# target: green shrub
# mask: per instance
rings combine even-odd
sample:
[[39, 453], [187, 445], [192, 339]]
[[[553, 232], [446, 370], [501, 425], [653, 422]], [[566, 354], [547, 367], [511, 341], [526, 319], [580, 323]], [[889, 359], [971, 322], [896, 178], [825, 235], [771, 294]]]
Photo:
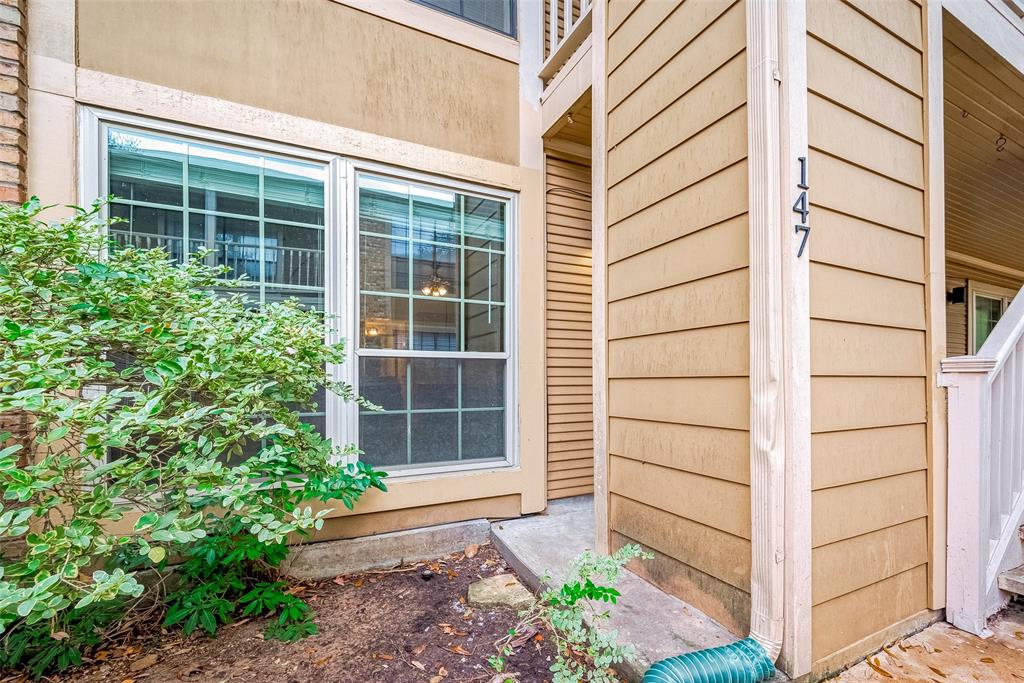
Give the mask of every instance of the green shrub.
[[135, 574], [142, 569], [163, 569], [169, 558], [185, 556], [180, 587], [168, 597], [167, 623], [211, 631], [238, 613], [279, 615], [271, 635], [293, 638], [311, 632], [311, 615], [275, 576], [289, 536], [321, 528], [326, 510], [315, 511], [311, 501], [339, 500], [349, 508], [369, 488], [385, 489], [382, 473], [344, 458], [358, 451], [333, 445], [301, 420], [297, 411], [313, 411], [315, 394], [322, 386], [350, 401], [361, 402], [349, 386], [332, 380], [327, 367], [343, 362], [344, 346], [325, 344], [325, 317], [289, 301], [253, 308], [243, 295], [215, 295], [222, 272], [205, 264], [204, 252], [178, 266], [162, 251], [144, 251], [107, 244], [99, 203], [55, 224], [39, 220], [40, 205], [36, 199], [19, 208], [0, 206], [0, 416], [29, 415], [29, 437], [0, 434], [0, 548], [8, 548], [0, 563], [0, 667], [31, 666], [36, 673], [73, 664], [116, 613], [123, 616], [163, 590], [146, 593]]
[[[489, 665], [499, 673], [505, 671], [507, 657], [513, 653], [513, 642], [521, 640], [525, 633], [546, 628], [553, 637], [556, 654], [555, 660], [550, 669], [553, 674], [553, 683], [615, 683], [620, 679], [609, 669], [614, 665], [633, 658], [635, 654], [632, 646], [617, 643], [617, 632], [603, 627], [611, 615], [607, 606], [617, 604], [620, 593], [614, 587], [627, 563], [636, 558], [650, 559], [653, 555], [643, 551], [639, 545], [629, 543], [610, 556], [595, 554], [587, 549], [570, 563], [566, 580], [560, 586], [546, 589], [532, 607], [520, 613], [520, 620], [497, 645], [499, 653], [488, 658]], [[546, 574], [541, 580], [546, 585], [550, 584], [550, 577]]]

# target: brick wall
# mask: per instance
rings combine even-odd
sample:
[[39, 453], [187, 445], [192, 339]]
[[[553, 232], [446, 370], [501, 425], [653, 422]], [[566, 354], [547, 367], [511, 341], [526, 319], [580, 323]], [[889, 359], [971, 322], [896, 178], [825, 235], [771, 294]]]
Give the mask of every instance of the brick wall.
[[26, 164], [27, 142], [26, 138], [27, 86], [26, 31], [25, 0], [0, 0], [0, 202], [19, 203], [26, 199]]

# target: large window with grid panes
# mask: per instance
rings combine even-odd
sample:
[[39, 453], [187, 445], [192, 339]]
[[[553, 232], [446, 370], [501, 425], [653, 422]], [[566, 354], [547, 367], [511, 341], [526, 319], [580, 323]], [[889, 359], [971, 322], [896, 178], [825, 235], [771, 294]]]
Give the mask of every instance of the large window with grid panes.
[[113, 243], [163, 250], [178, 263], [195, 257], [226, 268], [226, 278], [240, 278], [242, 283], [222, 290], [242, 292], [257, 306], [291, 297], [323, 313], [349, 340], [351, 359], [336, 374], [353, 382], [361, 394], [380, 408], [374, 411], [320, 396], [318, 410], [303, 416], [338, 442], [356, 442], [364, 453], [360, 458], [397, 474], [493, 466], [513, 462], [510, 406], [513, 402], [509, 242], [513, 198], [510, 194], [375, 167], [371, 170], [338, 157], [303, 158], [235, 138], [148, 127], [135, 121], [98, 121], [99, 151], [96, 192], [113, 196], [108, 213], [119, 221], [110, 228]]

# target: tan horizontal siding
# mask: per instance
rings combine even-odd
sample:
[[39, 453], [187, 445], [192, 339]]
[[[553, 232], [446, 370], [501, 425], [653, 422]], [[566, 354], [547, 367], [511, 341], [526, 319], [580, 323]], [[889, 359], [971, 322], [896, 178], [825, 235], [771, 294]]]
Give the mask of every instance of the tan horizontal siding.
[[547, 498], [552, 499], [592, 492], [593, 482], [592, 343], [591, 260], [590, 167], [549, 156], [546, 161], [546, 224], [547, 248], [546, 271], [546, 391], [548, 400], [547, 423]]
[[649, 580], [703, 610], [738, 634], [748, 627], [750, 603], [749, 384], [749, 224], [747, 214], [747, 155], [745, 13], [744, 0], [650, 1], [640, 3], [609, 40], [607, 181], [607, 295], [610, 531], [613, 545], [635, 540], [656, 554], [639, 569]]
[[809, 171], [811, 211], [810, 259], [812, 487], [812, 657], [819, 661], [927, 607], [928, 550], [927, 363], [925, 268], [925, 182], [922, 33], [922, 8], [909, 0], [817, 0], [807, 5]]

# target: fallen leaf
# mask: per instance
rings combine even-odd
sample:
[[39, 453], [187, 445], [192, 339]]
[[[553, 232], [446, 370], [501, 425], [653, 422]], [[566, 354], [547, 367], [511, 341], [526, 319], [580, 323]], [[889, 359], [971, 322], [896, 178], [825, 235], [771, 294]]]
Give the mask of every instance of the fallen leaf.
[[459, 645], [455, 645], [449, 648], [441, 648], [453, 653], [465, 656], [469, 656], [472, 654], [464, 648]]
[[426, 649], [427, 645], [425, 644], [420, 644], [412, 649], [412, 654], [417, 656], [421, 654]]
[[479, 544], [471, 544], [465, 548], [464, 553], [467, 558], [474, 558], [478, 554], [479, 550]]
[[394, 656], [389, 654], [381, 653], [375, 653], [371, 655], [371, 659], [378, 659], [388, 661], [393, 660]]
[[882, 650], [889, 656], [893, 658], [894, 659], [898, 659], [898, 657], [891, 651], [887, 648], [888, 647], [883, 646]]
[[346, 581], [344, 576], [337, 576], [332, 579], [333, 580], [331, 581], [337, 585], [342, 586], [346, 585]]
[[121, 681], [121, 683], [135, 683], [135, 679], [133, 678], [126, 678]]
[[981, 662], [989, 664], [993, 664], [995, 660], [993, 658], [989, 657], [982, 657], [980, 660]]
[[542, 634], [538, 633], [534, 636], [534, 640], [538, 642], [542, 642], [544, 640], [544, 636]]
[[150, 654], [132, 662], [129, 666], [129, 670], [133, 672], [141, 671], [152, 666], [158, 662], [158, 657], [154, 654]]
[[364, 579], [361, 577], [355, 580], [353, 585], [357, 588], [361, 588], [362, 587], [364, 583]]
[[456, 629], [449, 624], [445, 623], [442, 623], [437, 625], [439, 626], [444, 634], [451, 636], [463, 637], [467, 635], [467, 633]]
[[100, 650], [94, 654], [94, 659], [101, 661], [107, 660], [111, 652], [108, 650]]
[[1014, 634], [1016, 638], [1020, 640], [1024, 640], [1024, 632], [1020, 631], [1015, 631], [1015, 633]]
[[415, 660], [412, 660], [411, 663], [412, 666], [421, 671], [425, 671], [426, 667], [421, 663]]
[[251, 620], [251, 617], [248, 617], [232, 623], [226, 625], [226, 628], [234, 628], [243, 625]]
[[450, 568], [448, 568], [447, 571], [447, 575], [449, 580], [453, 580], [453, 579], [458, 577], [459, 575], [458, 573], [454, 571]]
[[333, 655], [322, 658], [314, 662], [314, 666], [317, 668], [321, 668], [327, 664], [332, 658], [333, 660]]
[[893, 678], [892, 674], [887, 671], [883, 668], [877, 663], [877, 656], [873, 662], [869, 657], [865, 662], [875, 671], [881, 675], [886, 678]]
[[509, 643], [510, 647], [517, 648], [523, 645], [527, 642], [531, 640], [536, 633], [536, 629], [528, 629], [528, 630], [514, 638]]
[[[936, 674], [942, 677], [943, 678], [947, 678], [946, 674], [939, 669], [935, 667], [929, 665], [929, 669]], [[937, 648], [936, 651], [940, 651]]]
[[51, 637], [56, 640], [61, 641], [69, 637], [68, 633], [63, 631], [59, 631], [51, 634]]

